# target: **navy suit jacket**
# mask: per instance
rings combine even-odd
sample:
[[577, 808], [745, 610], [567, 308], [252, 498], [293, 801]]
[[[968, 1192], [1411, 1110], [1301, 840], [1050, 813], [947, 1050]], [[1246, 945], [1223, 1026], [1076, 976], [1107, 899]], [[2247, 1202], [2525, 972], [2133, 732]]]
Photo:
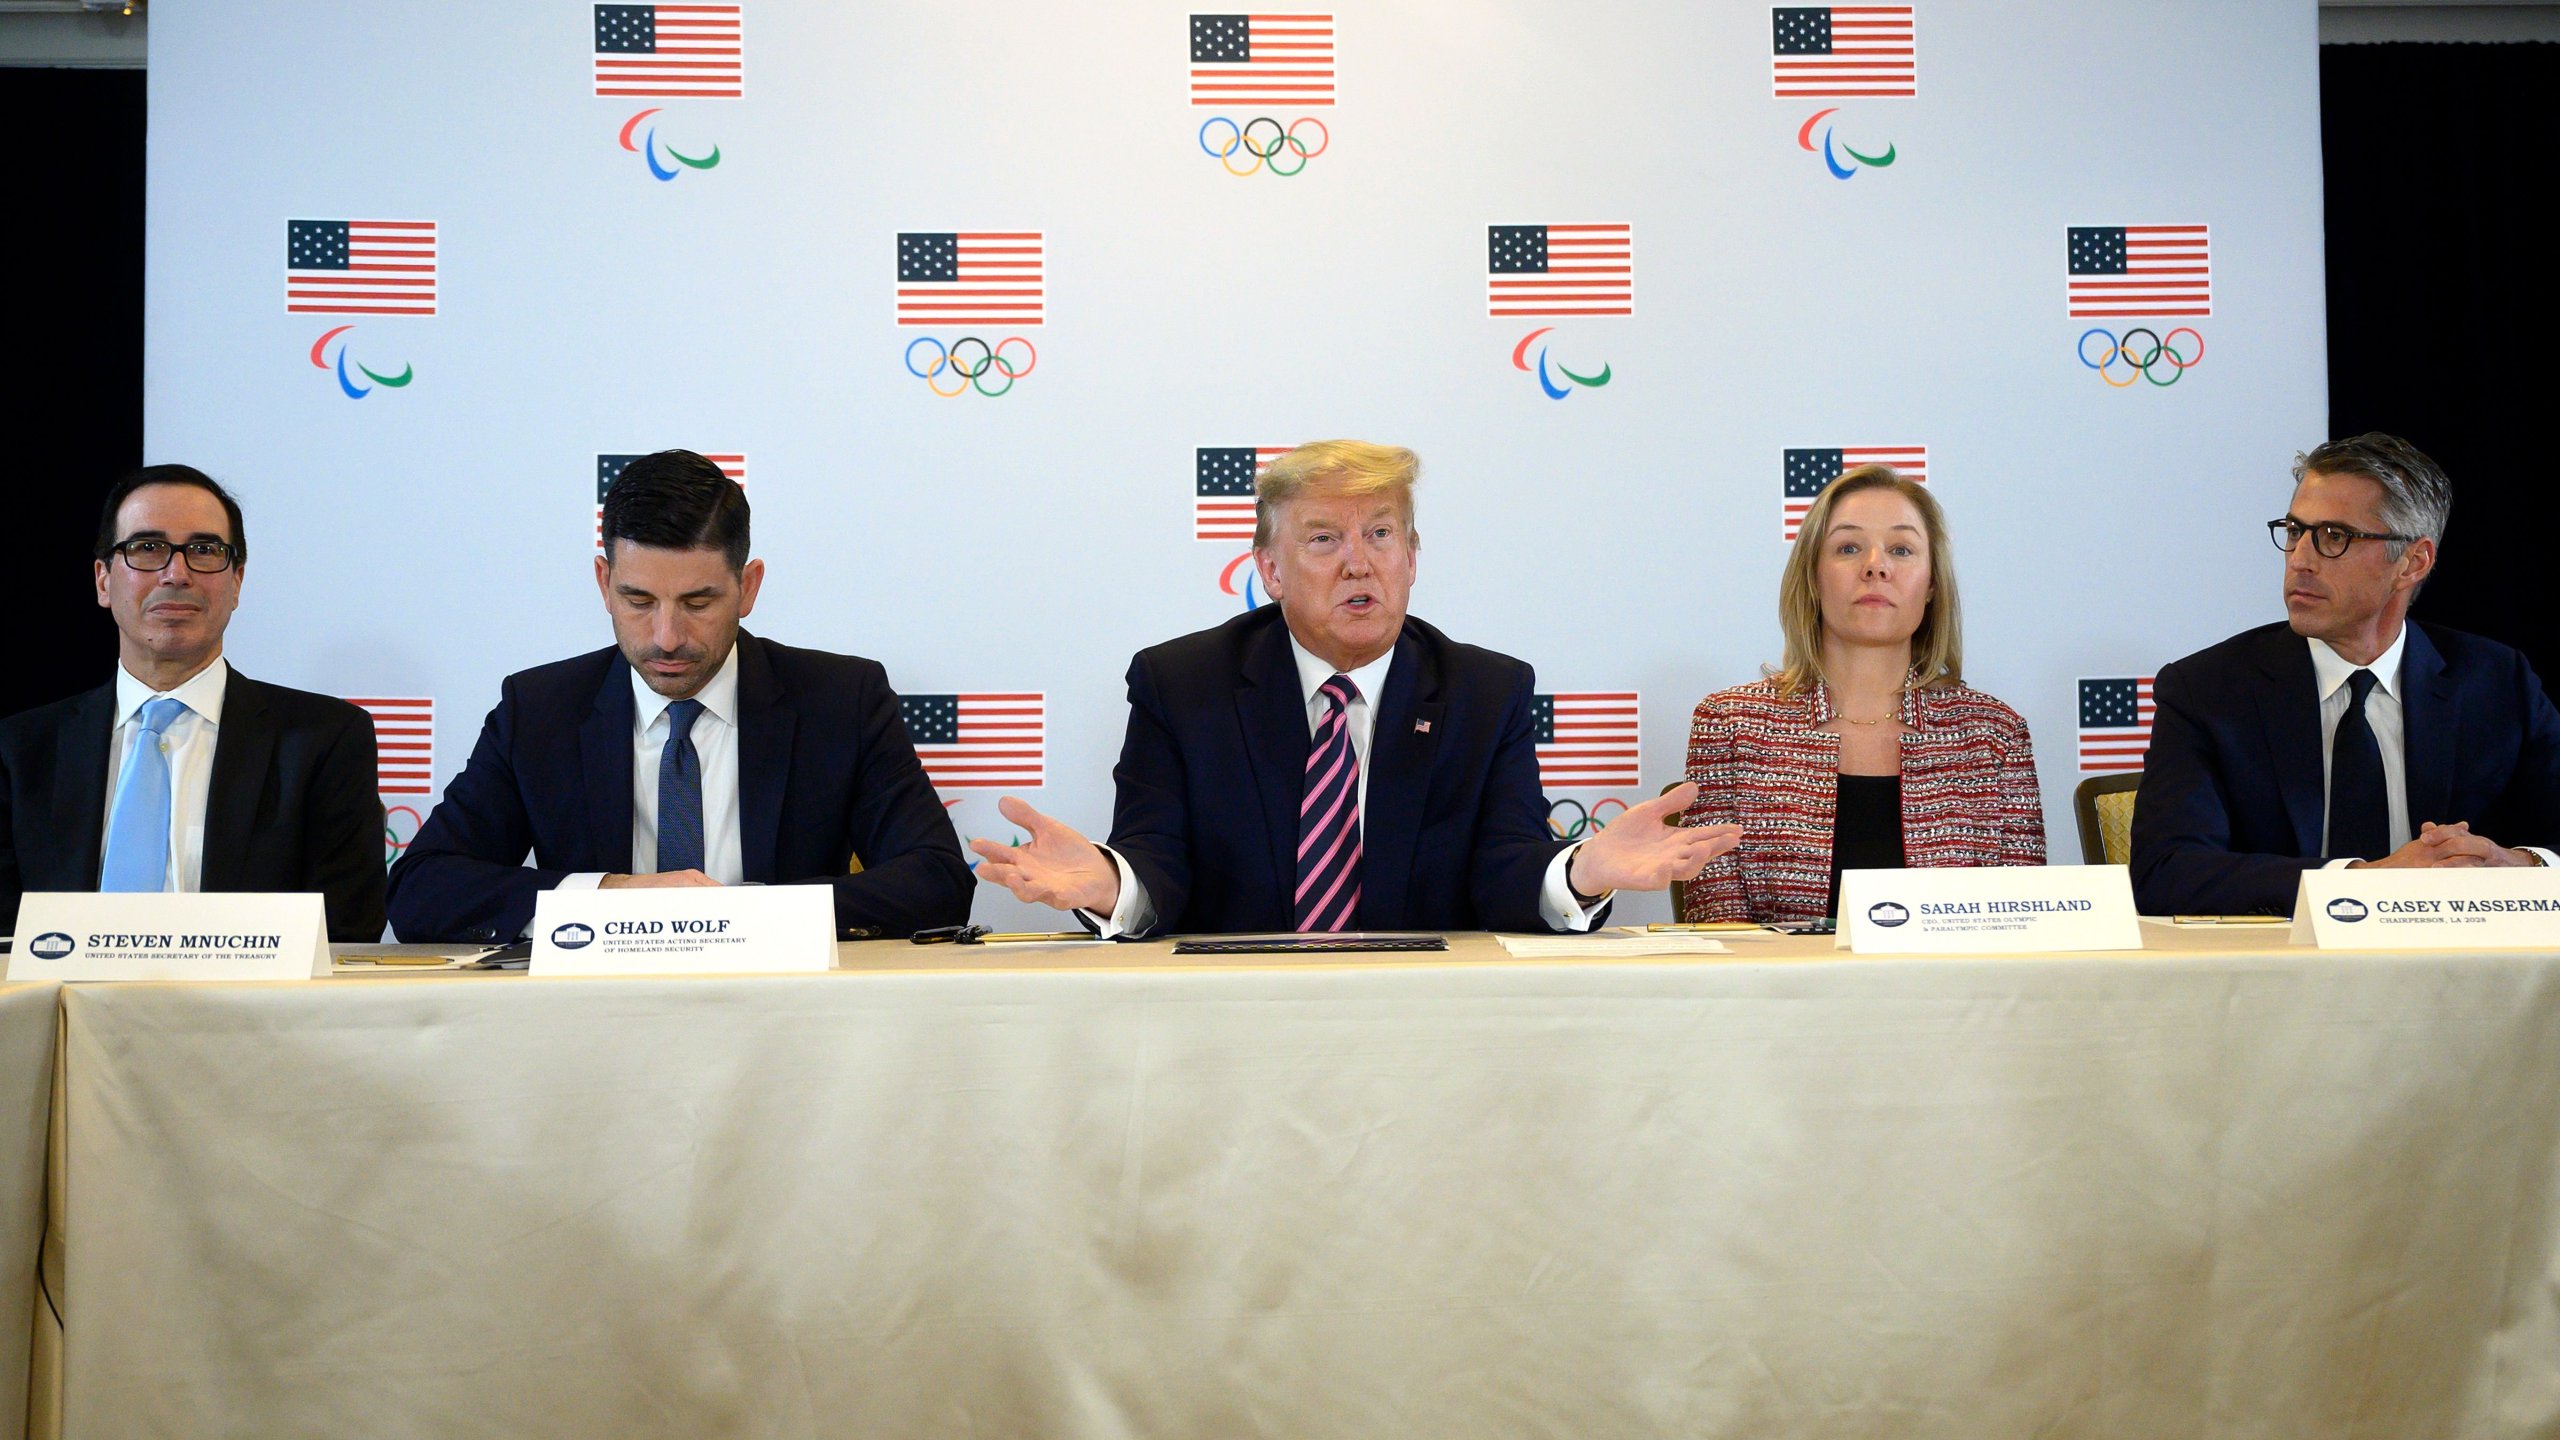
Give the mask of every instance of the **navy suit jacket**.
[[[2307, 641], [2281, 622], [2244, 633], [2163, 668], [2155, 680], [2155, 720], [2132, 824], [2132, 873], [2139, 909], [2148, 914], [2290, 912], [2302, 871], [2320, 866], [2326, 797], [2317, 683]], [[2409, 623], [2400, 684], [2408, 812], [2411, 825], [2468, 821], [2475, 831], [2507, 846], [2560, 843], [2560, 718], [2524, 656], [2504, 645], [2455, 630]]]
[[[1305, 700], [1280, 608], [1269, 604], [1221, 625], [1140, 651], [1127, 674], [1131, 711], [1120, 765], [1111, 845], [1128, 860], [1155, 908], [1159, 932], [1285, 931], [1294, 927], [1300, 804], [1311, 741]], [[1376, 710], [1364, 822], [1359, 928], [1399, 930], [1544, 930], [1538, 899], [1548, 865], [1564, 845], [1550, 833], [1538, 779], [1532, 713], [1533, 671], [1520, 660], [1450, 640], [1430, 624], [1407, 618]]]
[[[206, 802], [199, 885], [203, 892], [320, 892], [331, 940], [377, 942], [383, 933], [385, 832], [371, 719], [360, 709], [336, 698], [255, 681], [234, 668], [227, 680]], [[112, 684], [0, 721], [0, 930], [14, 925], [23, 892], [95, 891], [99, 882], [117, 688]]]
[[[905, 936], [921, 928], [966, 922], [974, 885], [952, 825], [923, 772], [882, 666], [868, 659], [789, 647], [741, 633], [738, 639], [740, 824], [745, 878], [762, 883], [832, 883], [840, 934]], [[388, 879], [390, 920], [402, 940], [498, 942], [515, 939], [532, 920], [537, 896], [574, 872], [630, 872], [635, 707], [629, 666], [609, 648], [509, 676], [464, 771], [453, 780]]]

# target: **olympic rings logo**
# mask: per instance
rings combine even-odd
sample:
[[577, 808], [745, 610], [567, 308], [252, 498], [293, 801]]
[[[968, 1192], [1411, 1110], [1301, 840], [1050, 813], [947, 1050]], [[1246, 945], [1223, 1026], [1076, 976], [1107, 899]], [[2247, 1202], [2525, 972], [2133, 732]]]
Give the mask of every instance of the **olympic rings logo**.
[[[1196, 137], [1201, 149], [1235, 177], [1247, 177], [1267, 168], [1270, 174], [1287, 177], [1300, 173], [1311, 159], [1329, 149], [1329, 129], [1314, 116], [1303, 117], [1285, 126], [1270, 116], [1258, 116], [1240, 125], [1226, 116], [1212, 116], [1202, 124]], [[1208, 138], [1211, 128], [1223, 125], [1230, 133], [1215, 145]], [[1300, 134], [1301, 127], [1313, 127], [1318, 137], [1312, 149]], [[1251, 158], [1249, 164], [1239, 169], [1232, 160], [1240, 152]], [[1297, 163], [1284, 169], [1283, 158], [1294, 154]], [[1258, 127], [1271, 126], [1266, 136]]]
[[[903, 363], [912, 375], [925, 381], [935, 395], [952, 399], [974, 388], [980, 394], [991, 398], [1006, 394], [1020, 378], [1032, 372], [1037, 362], [1036, 349], [1028, 339], [1016, 335], [990, 345], [978, 336], [965, 336], [948, 344], [932, 336], [919, 336], [906, 346]], [[934, 346], [937, 356], [921, 369], [916, 358], [919, 347]], [[947, 391], [940, 386], [937, 377], [946, 372], [957, 377], [958, 383]], [[1006, 358], [1009, 348], [1018, 345], [1023, 350], [1018, 362]], [[1002, 386], [990, 386], [989, 375], [1002, 376]], [[980, 347], [975, 353], [965, 350], [970, 344]]]
[[[2083, 332], [2075, 349], [2081, 364], [2097, 372], [2113, 388], [2127, 388], [2142, 379], [2163, 388], [2176, 383], [2188, 368], [2201, 361], [2205, 347], [2200, 333], [2192, 327], [2179, 326], [2163, 336], [2145, 327], [2130, 328], [2120, 339], [2108, 330], [2097, 326]], [[2107, 343], [2101, 356], [2093, 360], [2086, 346], [2091, 337], [2102, 337]], [[2192, 355], [2180, 350], [2173, 342], [2180, 333], [2192, 337]], [[2114, 380], [2111, 366], [2121, 361], [2128, 367], [2124, 380]], [[2163, 369], [2169, 378], [2158, 378]]]
[[1577, 840], [1604, 830], [1609, 822], [1629, 808], [1623, 800], [1611, 796], [1595, 802], [1586, 809], [1580, 802], [1570, 799], [1553, 801], [1549, 808], [1547, 822], [1552, 833], [1561, 840]]
[[[416, 809], [406, 805], [388, 806], [385, 811], [386, 867], [397, 860], [399, 856], [411, 843], [422, 824], [422, 817]], [[406, 816], [405, 827], [394, 818]]]

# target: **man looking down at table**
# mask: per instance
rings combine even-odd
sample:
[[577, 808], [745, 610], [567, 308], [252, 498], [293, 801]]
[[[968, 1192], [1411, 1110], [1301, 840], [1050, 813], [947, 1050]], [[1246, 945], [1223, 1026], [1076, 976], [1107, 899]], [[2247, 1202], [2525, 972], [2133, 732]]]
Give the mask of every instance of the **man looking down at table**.
[[496, 942], [523, 934], [547, 888], [708, 886], [744, 883], [831, 883], [840, 934], [906, 936], [916, 929], [965, 922], [973, 890], [953, 827], [923, 774], [883, 668], [873, 660], [785, 646], [740, 631], [765, 578], [763, 561], [748, 559], [750, 512], [742, 489], [702, 455], [675, 449], [633, 460], [606, 492], [594, 575], [617, 645], [509, 676], [472, 754], [389, 877], [391, 923], [403, 940]]
[[1277, 460], [1257, 483], [1255, 565], [1272, 603], [1219, 626], [1140, 651], [1128, 671], [1130, 710], [1108, 848], [1009, 796], [999, 809], [1030, 836], [1020, 847], [973, 840], [981, 877], [1028, 901], [1076, 911], [1103, 934], [1372, 929], [1586, 931], [1605, 914], [1612, 893], [1689, 878], [1739, 838], [1734, 825], [1682, 829], [1665, 824], [1695, 798], [1691, 785], [1634, 807], [1594, 838], [1567, 845], [1548, 831], [1536, 764], [1529, 665], [1452, 639], [1406, 612], [1419, 557], [1412, 491], [1420, 462], [1408, 449], [1334, 440], [1300, 447]]
[[2291, 505], [2267, 527], [2286, 560], [2282, 575], [2287, 621], [2248, 631], [2162, 669], [2155, 682], [2155, 722], [2132, 823], [2132, 875], [2145, 914], [2288, 912], [2304, 871], [2318, 866], [2440, 867], [2550, 865], [2550, 851], [2510, 848], [2491, 839], [2560, 841], [2560, 719], [2528, 662], [2514, 649], [2464, 632], [2407, 622], [2408, 607], [2434, 567], [2453, 497], [2444, 471], [2406, 440], [2372, 433], [2330, 442], [2296, 458]]
[[93, 564], [97, 603], [111, 612], [119, 633], [117, 670], [111, 684], [0, 721], [0, 933], [12, 927], [26, 891], [191, 892], [319, 892], [334, 941], [377, 942], [383, 931], [383, 813], [377, 789], [375, 736], [369, 716], [344, 700], [256, 681], [229, 666], [223, 640], [244, 584], [247, 553], [241, 507], [217, 481], [194, 467], [171, 464], [134, 470], [111, 488], [102, 511]]

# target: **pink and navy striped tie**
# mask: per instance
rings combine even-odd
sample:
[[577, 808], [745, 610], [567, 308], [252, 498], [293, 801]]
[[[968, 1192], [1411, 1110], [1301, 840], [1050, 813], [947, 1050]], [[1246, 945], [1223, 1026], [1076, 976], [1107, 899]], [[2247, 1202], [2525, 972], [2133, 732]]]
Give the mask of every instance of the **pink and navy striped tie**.
[[1361, 892], [1359, 875], [1362, 853], [1358, 806], [1359, 766], [1351, 744], [1345, 709], [1359, 694], [1349, 677], [1337, 673], [1318, 690], [1331, 707], [1314, 735], [1307, 764], [1301, 810], [1295, 929], [1301, 932], [1345, 930], [1356, 914]]

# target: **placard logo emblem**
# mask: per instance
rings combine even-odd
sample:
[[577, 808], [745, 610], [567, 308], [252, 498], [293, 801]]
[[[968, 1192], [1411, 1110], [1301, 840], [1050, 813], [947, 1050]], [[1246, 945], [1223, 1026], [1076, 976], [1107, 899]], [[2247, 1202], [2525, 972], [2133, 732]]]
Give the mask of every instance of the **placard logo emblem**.
[[2368, 917], [2369, 909], [2363, 902], [2349, 897], [2340, 897], [2330, 901], [2324, 909], [2331, 919], [2344, 923], [2357, 923]]
[[551, 935], [551, 942], [555, 947], [563, 949], [576, 949], [585, 947], [595, 939], [595, 932], [589, 927], [575, 922], [556, 926]]
[[61, 960], [70, 956], [77, 946], [70, 935], [59, 932], [48, 932], [34, 938], [28, 945], [29, 953], [39, 960]]
[[1905, 906], [1892, 902], [1880, 902], [1868, 908], [1867, 917], [1870, 923], [1882, 928], [1892, 928], [1905, 924], [1910, 918], [1910, 912]]

